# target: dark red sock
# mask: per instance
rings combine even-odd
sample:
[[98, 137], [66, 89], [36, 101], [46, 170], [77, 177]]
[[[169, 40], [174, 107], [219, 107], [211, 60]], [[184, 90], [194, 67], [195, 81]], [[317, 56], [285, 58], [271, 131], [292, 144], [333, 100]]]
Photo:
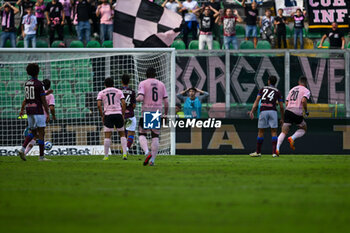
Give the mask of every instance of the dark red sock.
[[261, 153], [261, 150], [264, 139], [263, 137], [258, 137], [257, 140], [257, 150], [256, 151], [258, 154]]
[[134, 137], [133, 135], [129, 135], [127, 141], [127, 147], [130, 149], [133, 143]]
[[27, 137], [26, 135], [24, 142], [22, 146], [25, 148], [27, 147], [27, 146], [33, 138], [32, 135], [28, 135]]
[[273, 154], [276, 154], [277, 142], [278, 138], [276, 137], [272, 137], [272, 148]]

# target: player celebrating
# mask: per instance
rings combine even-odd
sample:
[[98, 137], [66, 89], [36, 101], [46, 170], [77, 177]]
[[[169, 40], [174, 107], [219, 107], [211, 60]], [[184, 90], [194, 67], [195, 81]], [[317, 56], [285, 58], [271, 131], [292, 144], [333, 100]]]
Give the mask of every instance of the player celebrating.
[[[123, 153], [123, 159], [126, 160], [127, 158], [127, 144], [125, 135], [124, 122], [124, 117], [126, 106], [124, 96], [121, 90], [114, 88], [114, 82], [112, 78], [106, 78], [104, 82], [106, 88], [98, 93], [97, 100], [97, 104], [100, 116], [104, 125], [105, 138], [104, 141], [104, 156], [103, 160], [108, 160], [109, 158], [108, 156], [111, 143], [111, 137], [115, 127], [116, 127], [120, 137]], [[102, 110], [102, 102], [103, 104], [104, 110]]]
[[[146, 72], [147, 79], [141, 82], [140, 83], [138, 89], [138, 95], [136, 99], [137, 101], [142, 102], [142, 114], [145, 112], [157, 112], [161, 114], [163, 112], [166, 116], [168, 112], [168, 95], [164, 83], [156, 79], [156, 71], [153, 67], [149, 67]], [[145, 152], [146, 158], [143, 164], [145, 167], [149, 162], [151, 166], [153, 166], [158, 152], [159, 144], [159, 139], [160, 129], [151, 129], [152, 142], [151, 145], [151, 152], [149, 151], [146, 137], [148, 129], [143, 129], [143, 117], [140, 118], [139, 125], [139, 138], [140, 144], [144, 152]], [[164, 102], [164, 113], [162, 110], [163, 104]]]
[[126, 106], [125, 117], [125, 122], [127, 141], [127, 149], [128, 151], [131, 147], [133, 143], [135, 133], [136, 125], [136, 118], [134, 115], [134, 110], [136, 106], [136, 102], [135, 91], [134, 91], [128, 86], [130, 81], [130, 76], [126, 74], [125, 73], [122, 77], [122, 86], [123, 84], [122, 90], [123, 94], [124, 94]]
[[[25, 98], [22, 104], [21, 110], [19, 115], [23, 116], [24, 112], [24, 108], [26, 108], [26, 112], [28, 116], [28, 125], [30, 132], [26, 137], [22, 146], [22, 147], [18, 153], [22, 160], [26, 161], [26, 158], [24, 152], [27, 146], [32, 140], [35, 136], [38, 138], [37, 142], [38, 142], [40, 154], [39, 161], [50, 161], [44, 157], [44, 139], [46, 123], [49, 121], [49, 112], [48, 107], [45, 96], [45, 93], [42, 82], [37, 79], [39, 73], [40, 67], [36, 64], [32, 63], [27, 66], [26, 70], [28, 75], [32, 76], [25, 84]], [[46, 118], [44, 114], [44, 110], [46, 114]]]
[[259, 104], [261, 99], [260, 108], [260, 113], [258, 123], [258, 128], [257, 147], [256, 152], [250, 154], [251, 157], [261, 157], [261, 149], [264, 139], [264, 133], [265, 129], [270, 127], [271, 129], [273, 157], [277, 157], [278, 155], [276, 150], [277, 138], [278, 119], [276, 106], [277, 102], [279, 103], [281, 115], [281, 120], [283, 123], [284, 109], [281, 94], [277, 88], [274, 87], [277, 82], [277, 78], [274, 76], [270, 76], [268, 80], [268, 86], [263, 87], [259, 92], [257, 97], [251, 110], [249, 113], [251, 119], [254, 119], [254, 114]]
[[298, 138], [302, 137], [306, 133], [307, 127], [306, 123], [303, 117], [303, 109], [307, 117], [309, 114], [307, 110], [307, 101], [310, 97], [310, 91], [306, 88], [307, 84], [307, 79], [303, 76], [299, 78], [299, 85], [290, 90], [286, 100], [286, 104], [285, 121], [282, 128], [282, 133], [278, 136], [277, 151], [278, 156], [279, 154], [279, 150], [282, 143], [289, 131], [291, 125], [294, 123], [298, 126], [298, 130], [290, 137], [289, 136], [288, 141], [292, 150], [295, 150], [294, 141]]
[[[46, 101], [49, 107], [49, 109], [53, 118], [53, 120], [56, 120], [55, 111], [55, 99], [53, 94], [52, 93], [52, 89], [50, 92], [49, 90], [51, 86], [51, 83], [49, 79], [45, 79], [42, 83], [43, 83], [45, 90], [45, 95]], [[34, 137], [30, 143], [27, 146], [24, 153], [26, 155], [28, 154], [35, 144], [36, 142], [37, 137]], [[47, 117], [46, 113], [44, 110], [45, 117]]]

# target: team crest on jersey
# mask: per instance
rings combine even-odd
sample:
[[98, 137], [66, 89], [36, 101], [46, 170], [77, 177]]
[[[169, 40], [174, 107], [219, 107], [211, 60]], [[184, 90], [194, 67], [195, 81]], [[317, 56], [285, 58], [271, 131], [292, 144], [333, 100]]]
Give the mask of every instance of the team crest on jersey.
[[144, 119], [143, 126], [144, 129], [160, 129], [161, 127], [161, 114], [158, 109], [156, 112], [144, 112], [143, 115]]

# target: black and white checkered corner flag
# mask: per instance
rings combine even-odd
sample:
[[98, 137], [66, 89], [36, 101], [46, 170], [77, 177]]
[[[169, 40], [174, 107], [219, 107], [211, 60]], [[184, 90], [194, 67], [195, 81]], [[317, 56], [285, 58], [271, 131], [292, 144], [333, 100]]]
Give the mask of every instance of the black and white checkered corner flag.
[[175, 38], [179, 33], [178, 32], [182, 22], [182, 18], [179, 14], [175, 13], [147, 0], [118, 0], [114, 9], [114, 22], [113, 43], [113, 47], [120, 48], [151, 47], [169, 47], [173, 42]]

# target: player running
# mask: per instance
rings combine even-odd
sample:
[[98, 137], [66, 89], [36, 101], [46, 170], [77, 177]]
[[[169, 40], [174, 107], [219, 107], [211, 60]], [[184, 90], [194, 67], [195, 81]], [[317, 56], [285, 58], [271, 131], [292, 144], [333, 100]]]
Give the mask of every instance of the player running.
[[[53, 94], [52, 93], [52, 89], [50, 92], [49, 90], [51, 86], [51, 81], [48, 79], [44, 79], [42, 83], [43, 83], [45, 90], [45, 95], [46, 101], [49, 107], [53, 120], [56, 120], [55, 111], [55, 99]], [[28, 144], [25, 150], [24, 154], [27, 155], [34, 146], [36, 142], [37, 138], [35, 136], [32, 141]], [[44, 112], [46, 118], [46, 113], [44, 110]]]
[[[111, 137], [115, 126], [120, 137], [123, 154], [123, 159], [126, 160], [127, 158], [127, 144], [125, 135], [124, 122], [124, 117], [126, 106], [124, 96], [121, 90], [114, 88], [114, 82], [112, 78], [105, 78], [104, 84], [106, 88], [98, 93], [97, 100], [97, 104], [100, 116], [104, 125], [105, 138], [104, 141], [104, 156], [103, 160], [107, 160], [109, 159], [108, 155], [111, 144]], [[104, 108], [102, 110], [102, 103]]]
[[278, 136], [277, 151], [278, 156], [280, 147], [289, 131], [290, 127], [293, 123], [297, 125], [298, 129], [292, 136], [288, 138], [288, 141], [292, 150], [295, 150], [294, 141], [298, 138], [302, 137], [306, 133], [307, 127], [306, 123], [303, 117], [303, 109], [307, 117], [309, 114], [307, 110], [307, 101], [310, 97], [310, 91], [306, 88], [307, 84], [307, 79], [303, 76], [299, 78], [299, 85], [290, 90], [286, 100], [286, 104], [285, 119], [282, 129], [282, 133]]
[[[163, 82], [155, 79], [156, 75], [156, 71], [153, 67], [149, 67], [146, 72], [147, 79], [141, 82], [140, 83], [138, 89], [138, 95], [136, 99], [138, 102], [142, 102], [142, 116], [139, 122], [139, 140], [141, 147], [145, 153], [146, 158], [143, 164], [145, 167], [149, 162], [151, 166], [153, 166], [158, 152], [159, 145], [159, 141], [160, 129], [151, 129], [151, 135], [152, 139], [151, 148], [150, 152], [148, 148], [148, 143], [146, 137], [149, 129], [144, 129], [143, 118], [143, 112], [157, 112], [158, 116], [162, 114], [167, 115], [168, 111], [168, 96], [166, 88]], [[164, 102], [164, 112], [162, 111]]]
[[277, 150], [276, 152], [277, 137], [278, 119], [276, 105], [278, 101], [280, 109], [281, 115], [281, 120], [283, 123], [284, 115], [284, 110], [282, 97], [280, 91], [274, 86], [277, 82], [277, 78], [274, 76], [270, 76], [268, 80], [268, 86], [263, 87], [258, 93], [258, 95], [250, 112], [249, 113], [251, 119], [254, 119], [254, 114], [257, 109], [259, 103], [261, 100], [260, 109], [260, 113], [258, 123], [258, 128], [257, 147], [256, 152], [250, 154], [251, 157], [261, 157], [261, 149], [264, 139], [264, 132], [266, 128], [271, 128], [272, 144], [273, 157], [278, 157]]
[[125, 122], [127, 141], [127, 150], [129, 150], [132, 146], [134, 139], [135, 132], [136, 126], [136, 118], [134, 115], [134, 110], [136, 106], [136, 100], [135, 91], [134, 91], [128, 86], [130, 81], [130, 76], [126, 74], [125, 73], [122, 77], [122, 89], [121, 89], [124, 95], [125, 99], [126, 106], [125, 117]]
[[38, 65], [34, 63], [27, 65], [26, 71], [28, 75], [32, 76], [25, 84], [25, 98], [22, 104], [19, 116], [20, 114], [21, 118], [24, 114], [24, 107], [28, 116], [28, 125], [30, 132], [26, 137], [22, 146], [18, 154], [22, 160], [26, 161], [26, 158], [24, 152], [27, 146], [32, 140], [35, 136], [39, 139], [37, 140], [39, 147], [39, 161], [47, 161], [51, 160], [44, 157], [44, 139], [46, 123], [49, 121], [49, 113], [48, 106], [46, 101], [44, 88], [42, 82], [37, 79], [40, 69]]

